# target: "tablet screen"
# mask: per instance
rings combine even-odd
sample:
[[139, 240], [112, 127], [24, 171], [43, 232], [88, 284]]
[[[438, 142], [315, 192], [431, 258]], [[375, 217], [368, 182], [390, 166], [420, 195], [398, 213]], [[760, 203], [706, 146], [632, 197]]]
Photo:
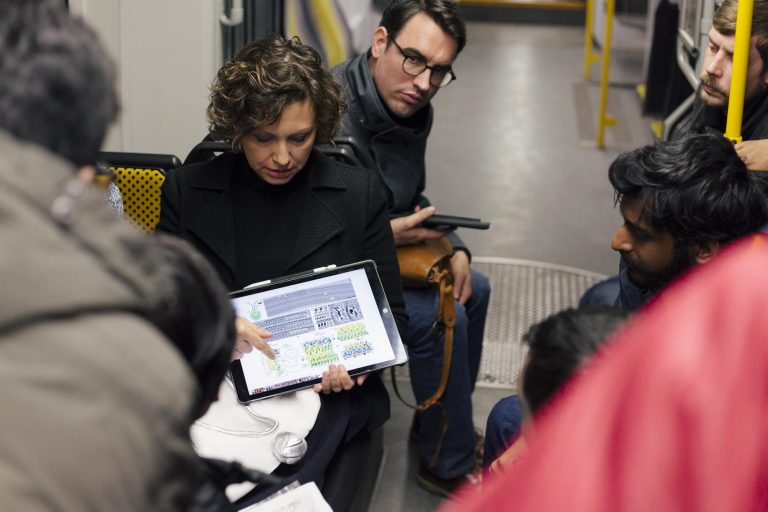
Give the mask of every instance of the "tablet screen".
[[276, 359], [272, 360], [255, 350], [233, 363], [232, 372], [240, 401], [249, 401], [309, 386], [320, 381], [323, 373], [330, 364], [343, 364], [351, 375], [362, 373], [408, 361], [373, 262], [366, 261], [322, 272], [291, 277], [253, 289], [233, 293], [231, 299], [238, 315], [271, 332], [273, 336], [267, 340], [276, 353]]

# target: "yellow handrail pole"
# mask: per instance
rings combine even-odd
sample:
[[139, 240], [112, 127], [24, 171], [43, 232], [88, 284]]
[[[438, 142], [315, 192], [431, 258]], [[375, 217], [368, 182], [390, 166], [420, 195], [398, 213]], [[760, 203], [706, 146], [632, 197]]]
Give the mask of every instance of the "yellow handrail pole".
[[288, 0], [284, 5], [285, 12], [284, 16], [286, 27], [287, 37], [300, 36], [300, 29], [298, 21], [298, 0]]
[[741, 131], [743, 116], [743, 109], [745, 97], [746, 77], [750, 47], [751, 31], [753, 8], [753, 0], [738, 0], [734, 51], [728, 107], [725, 137], [737, 143], [742, 141]]
[[596, 62], [599, 60], [599, 56], [593, 52], [593, 39], [592, 35], [594, 24], [594, 8], [595, 0], [587, 0], [586, 9], [585, 45], [584, 66], [584, 79], [589, 81], [591, 73], [591, 64]]
[[600, 103], [598, 117], [598, 128], [596, 148], [604, 148], [604, 133], [606, 126], [612, 126], [616, 124], [616, 119], [606, 114], [607, 98], [611, 48], [612, 29], [612, 25], [615, 9], [615, 0], [606, 0], [605, 25], [604, 37], [602, 53], [602, 63], [600, 93]]
[[346, 60], [349, 53], [344, 36], [343, 30], [337, 13], [332, 2], [325, 0], [311, 0], [310, 3], [312, 13], [316, 22], [316, 29], [319, 35], [320, 41], [325, 51], [326, 59], [326, 65], [330, 68]]

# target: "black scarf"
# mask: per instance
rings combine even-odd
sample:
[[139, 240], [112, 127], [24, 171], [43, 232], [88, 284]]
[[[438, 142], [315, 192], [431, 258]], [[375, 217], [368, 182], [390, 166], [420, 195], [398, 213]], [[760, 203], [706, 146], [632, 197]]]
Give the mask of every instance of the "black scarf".
[[[742, 124], [742, 140], [768, 139], [768, 90], [764, 89], [744, 104], [744, 114]], [[684, 131], [690, 133], [703, 133], [712, 132], [721, 134], [725, 131], [727, 115], [727, 109], [708, 106], [700, 99], [700, 86], [696, 92], [696, 96], [691, 117], [690, 129]]]

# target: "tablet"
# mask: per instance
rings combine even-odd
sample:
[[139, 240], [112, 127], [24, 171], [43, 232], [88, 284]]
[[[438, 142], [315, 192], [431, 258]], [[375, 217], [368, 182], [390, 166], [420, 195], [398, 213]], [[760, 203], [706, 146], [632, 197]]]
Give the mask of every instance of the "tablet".
[[311, 386], [322, 381], [322, 374], [330, 364], [343, 364], [350, 375], [357, 375], [395, 365], [402, 365], [408, 360], [374, 262], [368, 260], [338, 267], [326, 267], [305, 273], [255, 284], [243, 290], [231, 293], [230, 299], [238, 315], [273, 333], [267, 341], [277, 354], [273, 361], [256, 350], [233, 362], [230, 368], [238, 398], [243, 403], [265, 398]]

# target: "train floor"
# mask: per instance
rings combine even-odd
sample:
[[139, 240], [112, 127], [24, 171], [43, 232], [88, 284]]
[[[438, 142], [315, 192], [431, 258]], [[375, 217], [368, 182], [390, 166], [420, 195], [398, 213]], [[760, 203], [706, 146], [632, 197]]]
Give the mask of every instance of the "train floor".
[[[454, 66], [458, 79], [434, 98], [435, 118], [427, 154], [427, 195], [440, 213], [481, 218], [492, 223], [489, 231], [459, 231], [472, 250], [475, 266], [490, 275], [493, 288], [480, 379], [472, 400], [475, 424], [483, 429], [489, 410], [499, 398], [513, 393], [523, 354], [519, 336], [533, 322], [554, 311], [575, 304], [584, 288], [617, 269], [618, 259], [609, 246], [612, 233], [621, 222], [606, 173], [610, 163], [621, 152], [653, 141], [648, 121], [641, 117], [641, 102], [631, 84], [639, 82], [643, 53], [631, 48], [614, 50], [611, 81], [607, 109], [619, 122], [606, 133], [606, 149], [594, 148], [599, 92], [599, 67], [595, 64], [590, 81], [583, 80], [583, 27], [479, 22], [469, 22], [468, 43]], [[392, 419], [384, 426], [385, 454], [369, 511], [428, 511], [438, 509], [442, 499], [421, 489], [416, 482], [418, 463], [416, 451], [408, 446], [408, 435], [413, 413], [392, 396]], [[406, 368], [400, 372], [401, 388], [410, 393]]]

